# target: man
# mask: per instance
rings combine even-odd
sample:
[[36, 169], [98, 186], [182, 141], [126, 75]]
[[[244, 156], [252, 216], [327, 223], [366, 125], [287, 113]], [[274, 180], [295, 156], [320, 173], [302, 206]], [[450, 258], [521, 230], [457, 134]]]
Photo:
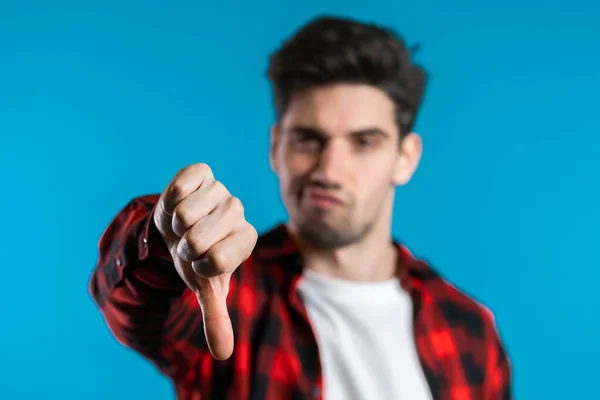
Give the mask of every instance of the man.
[[243, 206], [212, 173], [208, 165], [196, 164], [182, 169], [161, 194], [135, 198], [113, 219], [99, 242], [99, 259], [90, 284], [91, 293], [116, 339], [152, 361], [173, 382], [179, 399], [455, 399], [511, 399], [511, 370], [491, 313], [441, 278], [434, 270], [392, 239], [391, 226], [395, 187], [408, 183], [421, 157], [421, 139], [412, 129], [425, 87], [425, 72], [414, 64], [402, 40], [384, 28], [345, 19], [324, 17], [313, 20], [297, 32], [271, 57], [268, 74], [273, 87], [277, 118], [271, 130], [270, 165], [278, 177], [289, 220], [259, 237], [244, 217]]

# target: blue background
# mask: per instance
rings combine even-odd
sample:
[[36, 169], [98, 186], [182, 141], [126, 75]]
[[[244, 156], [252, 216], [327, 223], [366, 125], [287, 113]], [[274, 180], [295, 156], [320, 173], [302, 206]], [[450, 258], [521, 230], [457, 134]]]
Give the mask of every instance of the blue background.
[[399, 190], [394, 232], [419, 255], [427, 258], [451, 280], [494, 309], [514, 367], [517, 399], [589, 398], [598, 391], [598, 228], [600, 222], [598, 94], [600, 90], [600, 6], [590, 1], [457, 1], [329, 0], [280, 3], [276, 0], [248, 2], [226, 0], [206, 8], [199, 2], [28, 2], [0, 1], [0, 151], [2, 230], [2, 307], [0, 399], [173, 399], [171, 385], [138, 355], [120, 346], [111, 336], [87, 292], [87, 283], [97, 256], [96, 242], [113, 215], [134, 196], [161, 191], [178, 169], [192, 162], [207, 162], [230, 190], [244, 201], [249, 219], [261, 231], [286, 217], [267, 160], [268, 130], [273, 115], [268, 84], [264, 77], [267, 56], [285, 35], [317, 13], [330, 12], [393, 25], [412, 43], [423, 43], [417, 59], [431, 71], [432, 78], [417, 128], [424, 138], [424, 159], [412, 183]]

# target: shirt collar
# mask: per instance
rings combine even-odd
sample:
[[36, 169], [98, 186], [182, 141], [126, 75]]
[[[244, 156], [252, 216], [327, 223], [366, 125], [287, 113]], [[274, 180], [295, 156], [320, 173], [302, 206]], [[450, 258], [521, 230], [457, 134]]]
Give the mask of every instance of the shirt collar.
[[[259, 261], [266, 262], [275, 262], [286, 267], [284, 273], [289, 274], [291, 278], [301, 274], [302, 270], [301, 256], [298, 248], [293, 240], [289, 231], [285, 224], [281, 223], [276, 225], [268, 231], [259, 237], [256, 247], [256, 254]], [[437, 273], [425, 262], [414, 257], [411, 251], [404, 245], [395, 240], [393, 242], [398, 251], [398, 261], [397, 276], [403, 288], [409, 292], [422, 291], [429, 282], [438, 278]]]

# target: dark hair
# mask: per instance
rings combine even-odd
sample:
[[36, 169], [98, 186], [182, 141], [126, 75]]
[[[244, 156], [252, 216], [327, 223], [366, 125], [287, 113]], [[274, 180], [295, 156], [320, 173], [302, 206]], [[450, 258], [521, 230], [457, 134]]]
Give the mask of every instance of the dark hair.
[[355, 83], [372, 85], [384, 91], [392, 100], [396, 107], [396, 119], [401, 135], [405, 135], [412, 130], [424, 92], [427, 75], [425, 70], [411, 62], [412, 50], [407, 48], [402, 38], [389, 29], [344, 18], [323, 16], [314, 19], [302, 27], [291, 37], [270, 57], [267, 75], [272, 85], [277, 119], [282, 117], [294, 92], [318, 86], [339, 83]]

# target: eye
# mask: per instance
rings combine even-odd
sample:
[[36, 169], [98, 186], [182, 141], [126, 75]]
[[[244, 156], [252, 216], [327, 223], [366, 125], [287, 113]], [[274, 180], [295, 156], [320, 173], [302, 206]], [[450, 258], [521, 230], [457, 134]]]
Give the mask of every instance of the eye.
[[291, 143], [294, 148], [303, 151], [319, 151], [323, 145], [323, 141], [316, 137], [312, 135], [296, 135], [291, 139]]
[[359, 135], [354, 140], [356, 147], [363, 148], [368, 148], [373, 147], [376, 143], [376, 138], [371, 135]]

